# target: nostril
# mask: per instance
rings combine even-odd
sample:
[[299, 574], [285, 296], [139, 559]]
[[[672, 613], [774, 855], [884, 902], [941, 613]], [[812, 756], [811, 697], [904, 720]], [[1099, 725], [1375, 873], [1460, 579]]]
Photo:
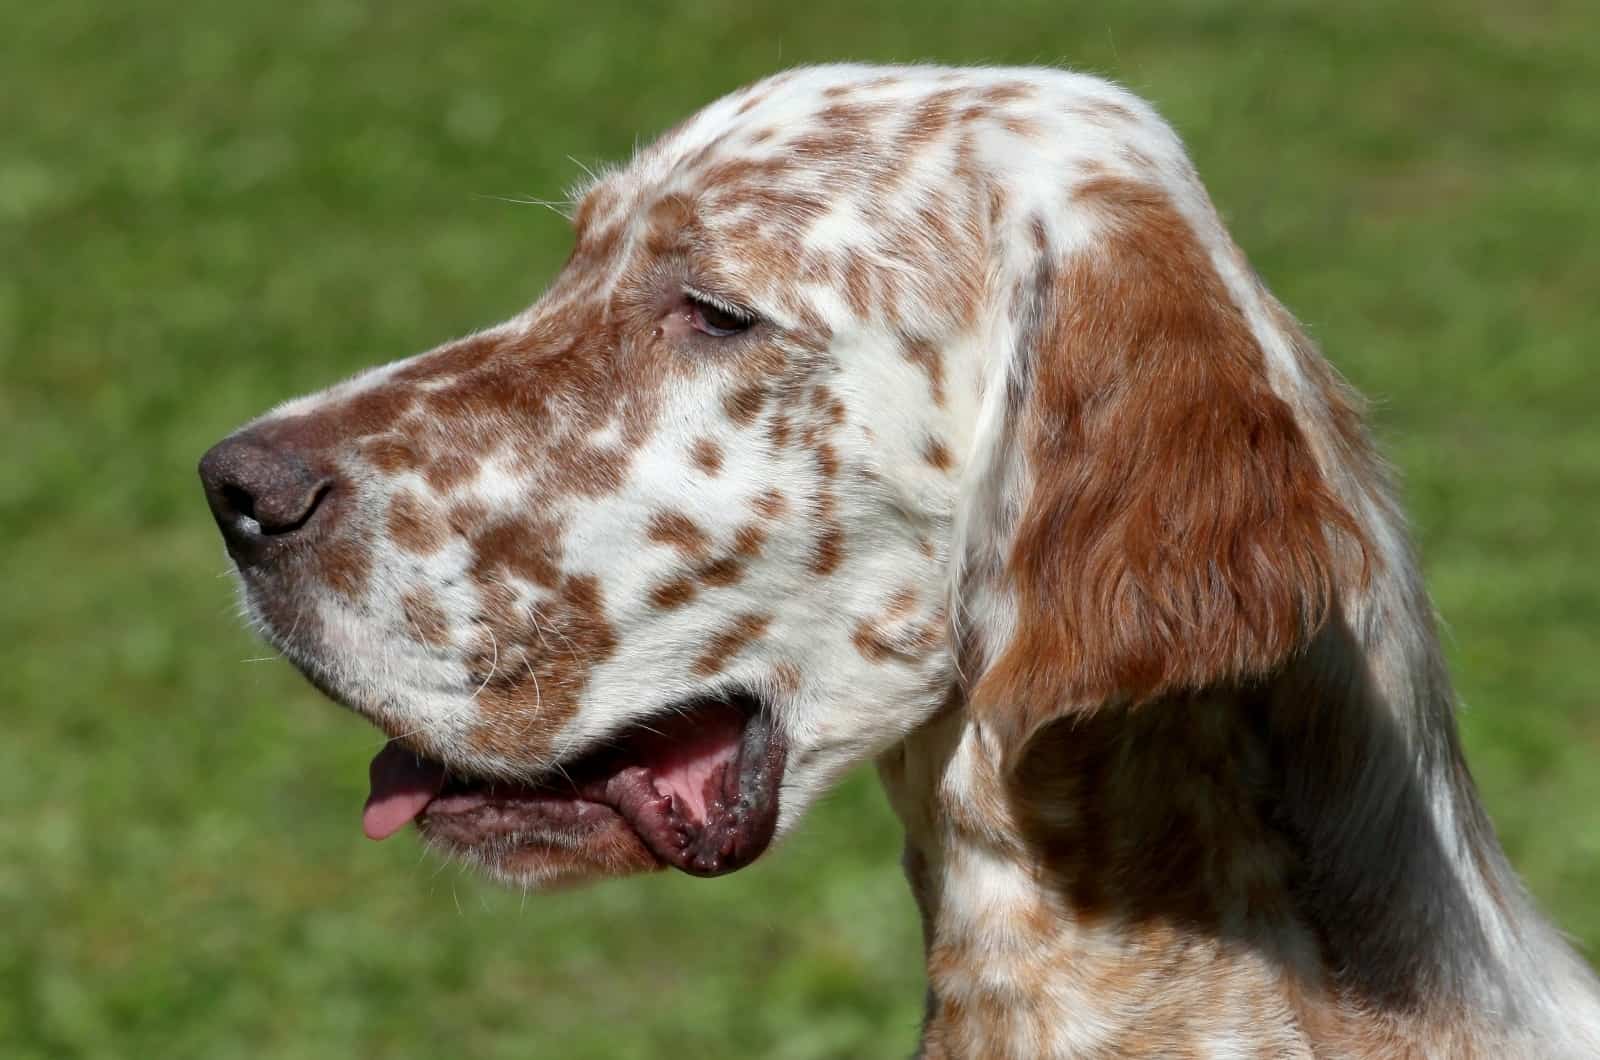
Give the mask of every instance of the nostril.
[[232, 554], [242, 566], [263, 560], [276, 543], [304, 529], [333, 490], [334, 478], [315, 472], [301, 452], [280, 443], [276, 445], [258, 435], [247, 433], [226, 440], [207, 453], [200, 463], [200, 474], [209, 505]]
[[228, 508], [237, 515], [255, 521], [255, 498], [247, 491], [234, 483], [227, 483], [221, 486], [220, 494]]

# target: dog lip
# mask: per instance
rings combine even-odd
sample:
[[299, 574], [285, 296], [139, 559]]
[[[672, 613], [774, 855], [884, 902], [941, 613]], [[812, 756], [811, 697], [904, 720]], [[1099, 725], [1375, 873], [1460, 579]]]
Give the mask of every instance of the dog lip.
[[[775, 832], [786, 747], [768, 712], [752, 696], [738, 694], [687, 703], [665, 716], [651, 718], [624, 731], [612, 745], [562, 763], [533, 783], [478, 780], [423, 760], [409, 769], [389, 769], [407, 783], [393, 793], [379, 790], [379, 760], [389, 756], [417, 761], [410, 751], [391, 743], [373, 762], [374, 790], [364, 814], [364, 827], [375, 839], [392, 834], [413, 818], [425, 834], [468, 852], [506, 846], [559, 846], [620, 828], [630, 832], [650, 861], [698, 876], [719, 876], [746, 866], [766, 850]], [[434, 785], [425, 799], [417, 790]]]
[[779, 806], [779, 789], [786, 757], [784, 743], [766, 711], [756, 710], [747, 717], [734, 756], [704, 778], [702, 790], [703, 811], [698, 817], [683, 806], [677, 793], [665, 792], [645, 767], [631, 767], [616, 774], [607, 785], [607, 801], [614, 805], [657, 858], [691, 875], [706, 877], [726, 874], [748, 865], [767, 849], [775, 831]]

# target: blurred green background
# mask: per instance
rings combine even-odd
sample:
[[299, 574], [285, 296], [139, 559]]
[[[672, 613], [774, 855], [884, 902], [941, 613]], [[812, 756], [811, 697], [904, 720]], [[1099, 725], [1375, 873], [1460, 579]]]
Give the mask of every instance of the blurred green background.
[[717, 882], [665, 876], [524, 901], [420, 856], [414, 840], [365, 843], [356, 823], [375, 731], [320, 699], [234, 621], [231, 582], [192, 470], [205, 446], [271, 403], [509, 315], [534, 298], [567, 250], [563, 221], [514, 197], [559, 198], [584, 164], [613, 159], [725, 90], [789, 64], [834, 58], [1061, 63], [1110, 75], [1156, 101], [1184, 136], [1239, 242], [1353, 381], [1376, 400], [1376, 428], [1399, 467], [1464, 701], [1466, 741], [1489, 808], [1532, 891], [1593, 958], [1600, 957], [1600, 574], [1594, 542], [1600, 519], [1600, 202], [1600, 109], [1595, 99], [1600, 7], [1590, 1], [1102, 4], [832, 0], [803, 4], [237, 3], [44, 4], [0, 3], [0, 806], [0, 1056], [878, 1057], [909, 1053], [920, 1014], [921, 970], [915, 916], [897, 870], [898, 834], [869, 773], [857, 774], [776, 857]]

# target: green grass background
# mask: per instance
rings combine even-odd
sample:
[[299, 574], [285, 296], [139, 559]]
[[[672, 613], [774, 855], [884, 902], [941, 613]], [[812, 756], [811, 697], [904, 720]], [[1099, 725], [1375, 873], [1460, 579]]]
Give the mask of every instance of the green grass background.
[[587, 162], [616, 159], [696, 106], [752, 78], [800, 61], [842, 58], [1063, 63], [1111, 75], [1155, 100], [1183, 134], [1240, 243], [1354, 382], [1376, 399], [1376, 428], [1399, 467], [1463, 698], [1466, 741], [1489, 808], [1534, 893], [1592, 957], [1600, 956], [1600, 567], [1600, 367], [1600, 109], [1595, 100], [1600, 7], [1587, 0], [1099, 4], [837, 0], [803, 3], [249, 3], [0, 3], [0, 890], [0, 1057], [878, 1057], [910, 1052], [920, 1011], [919, 942], [897, 866], [898, 833], [869, 774], [856, 775], [776, 856], [722, 881], [663, 876], [524, 901], [421, 857], [412, 839], [367, 844], [356, 827], [375, 732], [319, 698], [242, 631], [192, 467], [206, 445], [269, 404], [508, 315], [533, 299], [566, 252], [561, 219], [504, 197], [558, 198]]

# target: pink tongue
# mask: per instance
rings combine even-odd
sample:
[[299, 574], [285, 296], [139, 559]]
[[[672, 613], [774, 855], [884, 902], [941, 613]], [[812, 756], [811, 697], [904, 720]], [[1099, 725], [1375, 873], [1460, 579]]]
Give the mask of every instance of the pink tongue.
[[369, 767], [370, 793], [364, 807], [362, 821], [364, 834], [372, 840], [382, 840], [396, 833], [417, 816], [439, 791], [446, 779], [443, 765], [412, 752], [391, 741], [373, 759]]

